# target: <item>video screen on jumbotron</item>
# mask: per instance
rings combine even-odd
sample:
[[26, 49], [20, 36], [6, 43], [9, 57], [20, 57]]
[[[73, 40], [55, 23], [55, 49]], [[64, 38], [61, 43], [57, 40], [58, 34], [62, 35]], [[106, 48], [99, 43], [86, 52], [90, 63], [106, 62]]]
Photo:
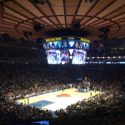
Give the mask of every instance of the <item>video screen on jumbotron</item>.
[[86, 39], [82, 38], [77, 38], [71, 37], [63, 38], [57, 37], [59, 38], [51, 38], [45, 39], [44, 43], [43, 44], [44, 49], [46, 50], [47, 62], [49, 64], [85, 64], [85, 62], [87, 54], [87, 50], [89, 50], [89, 45], [90, 41]]

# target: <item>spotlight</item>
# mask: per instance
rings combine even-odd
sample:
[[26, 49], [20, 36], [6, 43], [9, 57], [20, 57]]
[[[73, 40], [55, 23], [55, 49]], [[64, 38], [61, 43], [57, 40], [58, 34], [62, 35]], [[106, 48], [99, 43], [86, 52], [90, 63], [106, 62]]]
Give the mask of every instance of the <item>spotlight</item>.
[[26, 39], [27, 37], [28, 39], [28, 35], [27, 32], [24, 31], [23, 33]]
[[23, 32], [23, 33], [26, 39], [27, 38], [30, 36], [32, 36], [32, 32], [26, 31]]
[[44, 27], [39, 24], [35, 23], [34, 25], [33, 23], [33, 29], [37, 32], [39, 32], [43, 30], [44, 29], [46, 29]]
[[34, 4], [40, 4], [44, 5], [48, 0], [27, 0]]
[[110, 30], [109, 27], [103, 27], [98, 30], [102, 33], [99, 37], [103, 39], [104, 40], [108, 39], [108, 34]]
[[79, 20], [77, 20], [72, 24], [72, 28], [75, 29], [79, 29], [81, 25], [80, 24]]
[[111, 30], [107, 27], [102, 27], [104, 28], [100, 28], [99, 31], [105, 34], [106, 34]]
[[10, 0], [0, 0], [0, 3], [5, 3], [3, 2], [12, 1]]
[[97, 1], [99, 0], [81, 0], [86, 3], [88, 2], [92, 3]]

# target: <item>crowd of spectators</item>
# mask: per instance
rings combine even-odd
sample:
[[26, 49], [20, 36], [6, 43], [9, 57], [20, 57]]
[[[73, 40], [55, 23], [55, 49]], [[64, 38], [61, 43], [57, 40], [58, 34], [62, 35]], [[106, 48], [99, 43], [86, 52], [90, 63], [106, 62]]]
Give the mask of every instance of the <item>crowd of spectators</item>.
[[[26, 66], [6, 67], [2, 67], [0, 71], [0, 119], [1, 123], [6, 122], [11, 123], [9, 122], [18, 121], [34, 120], [43, 119], [50, 119], [54, 121], [54, 124], [83, 124], [89, 125], [90, 124], [95, 124], [104, 125], [109, 124], [109, 125], [122, 115], [125, 115], [125, 101], [123, 87], [125, 78], [124, 77], [124, 72], [123, 68], [121, 73], [120, 70], [113, 71], [106, 69], [100, 70], [86, 69], [82, 70], [81, 68], [75, 67], [77, 68], [69, 67], [60, 67], [52, 66], [54, 67], [42, 66], [40, 67], [36, 66], [32, 66], [24, 65]], [[32, 107], [26, 105], [18, 104], [18, 105], [14, 102], [16, 98], [23, 98], [27, 95], [33, 95], [45, 93], [52, 90], [56, 91], [57, 90], [67, 87], [67, 83], [80, 83], [81, 81], [74, 80], [74, 77], [76, 80], [78, 76], [83, 78], [83, 80], [86, 75], [91, 83], [91, 89], [102, 91], [102, 94], [89, 98], [89, 100], [84, 100], [82, 101], [67, 107], [65, 110], [62, 109], [55, 112], [57, 118], [53, 118], [52, 112], [47, 110], [42, 110]], [[107, 73], [108, 70], [108, 75]]]
[[119, 122], [119, 118], [120, 120], [121, 116], [124, 116], [125, 118], [125, 106], [124, 108], [125, 102], [124, 93], [115, 88], [116, 89], [108, 90], [110, 91], [105, 91], [103, 94], [97, 95], [93, 97], [91, 97], [87, 100], [85, 100], [78, 102], [77, 103], [70, 106], [68, 106], [66, 110], [62, 110], [62, 109], [56, 112], [57, 117], [60, 119], [63, 124], [67, 125], [71, 124], [73, 125], [77, 124], [81, 124], [104, 125], [111, 125], [115, 123], [113, 122]]

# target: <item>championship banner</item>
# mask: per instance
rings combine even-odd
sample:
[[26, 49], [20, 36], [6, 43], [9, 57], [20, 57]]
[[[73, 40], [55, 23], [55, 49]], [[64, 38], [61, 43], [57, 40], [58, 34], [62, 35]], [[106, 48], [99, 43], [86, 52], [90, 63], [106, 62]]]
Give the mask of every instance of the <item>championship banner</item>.
[[4, 23], [3, 22], [4, 14], [4, 4], [2, 3], [0, 3], [0, 24]]

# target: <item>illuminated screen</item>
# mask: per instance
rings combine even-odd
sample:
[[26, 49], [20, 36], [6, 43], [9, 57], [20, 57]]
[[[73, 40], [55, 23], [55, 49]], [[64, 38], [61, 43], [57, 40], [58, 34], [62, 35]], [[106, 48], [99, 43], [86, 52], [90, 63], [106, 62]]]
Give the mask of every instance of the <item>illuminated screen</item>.
[[19, 122], [12, 124], [15, 125], [50, 125], [50, 121], [48, 120], [43, 120], [41, 121], [33, 121], [23, 122]]
[[48, 120], [44, 120], [42, 121], [38, 121], [32, 122], [32, 125], [50, 125]]
[[65, 50], [61, 50], [61, 64], [65, 64], [69, 62], [70, 61], [69, 57], [70, 57], [68, 49], [63, 49]]
[[60, 64], [61, 62], [60, 50], [56, 50], [55, 49], [51, 50], [46, 50], [47, 58], [48, 64]]
[[54, 39], [47, 39], [43, 44], [44, 49], [46, 50], [47, 59], [47, 63], [50, 64], [85, 64], [85, 63], [87, 52], [85, 51], [89, 50], [89, 43], [88, 41], [84, 39], [68, 38], [67, 39], [55, 38], [56, 39], [52, 38]]
[[86, 55], [86, 51], [84, 50], [75, 50], [72, 58], [72, 64], [85, 64]]

